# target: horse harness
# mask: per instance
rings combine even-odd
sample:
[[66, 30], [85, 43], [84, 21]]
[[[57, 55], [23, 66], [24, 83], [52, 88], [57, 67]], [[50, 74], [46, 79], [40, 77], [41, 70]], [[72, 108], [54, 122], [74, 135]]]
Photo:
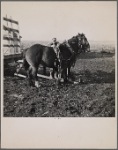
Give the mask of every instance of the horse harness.
[[[66, 59], [66, 61], [70, 61], [72, 58], [72, 56], [75, 60], [76, 55], [76, 54], [72, 47], [69, 43], [70, 42], [66, 41], [66, 45], [70, 51], [72, 55], [71, 54], [70, 58]], [[75, 64], [75, 61], [74, 61], [72, 65], [74, 68]]]
[[[56, 65], [59, 69], [61, 66], [61, 62], [64, 61], [66, 62], [64, 63], [68, 63], [71, 59], [76, 57], [76, 54], [71, 45], [70, 45], [68, 41], [65, 42], [65, 43], [67, 47], [71, 53], [72, 54], [68, 59], [60, 58], [59, 54], [60, 52], [59, 46], [58, 48], [58, 52], [56, 53], [57, 59], [55, 59], [55, 67]], [[75, 64], [75, 61], [73, 61], [72, 65], [74, 68]]]

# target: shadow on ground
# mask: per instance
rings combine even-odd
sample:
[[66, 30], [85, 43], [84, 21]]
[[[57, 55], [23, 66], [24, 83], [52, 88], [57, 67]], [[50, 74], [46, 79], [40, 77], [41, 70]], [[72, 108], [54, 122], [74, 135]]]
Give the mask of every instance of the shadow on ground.
[[78, 73], [73, 72], [71, 73], [71, 77], [72, 79], [77, 81], [79, 78], [83, 84], [94, 83], [115, 83], [115, 70], [113, 70], [109, 73], [104, 71], [98, 70], [96, 70], [98, 71], [93, 73], [88, 70], [85, 70], [85, 71]]

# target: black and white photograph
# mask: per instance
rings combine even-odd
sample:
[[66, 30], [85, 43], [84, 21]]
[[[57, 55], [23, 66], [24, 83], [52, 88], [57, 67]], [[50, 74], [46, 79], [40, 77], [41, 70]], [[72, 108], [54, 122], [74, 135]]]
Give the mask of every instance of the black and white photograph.
[[60, 119], [78, 119], [82, 118], [87, 119], [95, 119], [99, 118], [116, 119], [116, 81], [117, 37], [117, 1], [59, 1], [11, 1], [1, 1], [1, 41], [2, 87], [2, 95], [1, 110], [3, 119], [17, 118], [28, 119], [26, 118], [33, 119], [31, 118], [40, 119], [52, 119], [56, 118]]

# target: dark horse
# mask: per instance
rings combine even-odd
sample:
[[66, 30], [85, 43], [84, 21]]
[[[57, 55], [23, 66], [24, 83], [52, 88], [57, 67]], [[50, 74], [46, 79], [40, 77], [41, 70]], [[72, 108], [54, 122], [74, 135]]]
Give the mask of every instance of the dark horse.
[[77, 57], [80, 53], [85, 52], [83, 53], [88, 52], [90, 52], [90, 45], [87, 39], [83, 33], [81, 34], [76, 35], [78, 36], [74, 36], [70, 39], [69, 40], [62, 43], [59, 48], [60, 48], [60, 55], [61, 61], [61, 65], [63, 69], [62, 68], [62, 72], [61, 74], [66, 81], [67, 81], [70, 76], [70, 70], [72, 66], [74, 67], [76, 60]]
[[30, 85], [33, 85], [32, 79], [34, 78], [35, 82], [35, 86], [38, 87], [39, 87], [37, 74], [39, 65], [41, 64], [46, 67], [53, 68], [54, 73], [56, 73], [61, 74], [61, 78], [62, 77], [66, 80], [67, 80], [68, 72], [67, 70], [70, 70], [70, 68], [75, 62], [77, 53], [79, 53], [79, 49], [81, 52], [81, 48], [84, 44], [85, 46], [86, 40], [85, 42], [86, 36], [84, 39], [81, 34], [78, 35], [73, 37], [67, 41], [62, 43], [59, 47], [60, 51], [60, 62], [58, 62], [60, 67], [58, 68], [57, 64], [56, 66], [55, 64], [55, 60], [57, 60], [56, 54], [55, 53], [52, 47], [45, 46], [40, 44], [36, 44], [32, 46], [26, 50], [25, 49], [24, 57], [24, 61], [23, 63], [28, 75]]

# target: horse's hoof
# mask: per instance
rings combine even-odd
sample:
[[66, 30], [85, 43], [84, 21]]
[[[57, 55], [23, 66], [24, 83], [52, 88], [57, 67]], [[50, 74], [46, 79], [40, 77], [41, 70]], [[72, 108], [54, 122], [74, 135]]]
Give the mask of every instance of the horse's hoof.
[[80, 83], [84, 83], [82, 79], [80, 78], [78, 82]]
[[35, 81], [35, 87], [39, 88], [40, 87], [38, 81]]
[[61, 77], [60, 82], [63, 83], [64, 81], [63, 77], [62, 79]]
[[50, 79], [53, 79], [53, 77], [54, 76], [50, 75]]

